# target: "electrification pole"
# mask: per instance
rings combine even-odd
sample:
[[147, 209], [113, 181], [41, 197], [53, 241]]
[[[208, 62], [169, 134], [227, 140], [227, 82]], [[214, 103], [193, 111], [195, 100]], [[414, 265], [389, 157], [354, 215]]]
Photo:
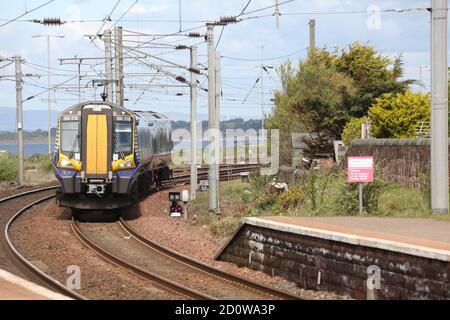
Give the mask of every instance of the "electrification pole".
[[[215, 97], [215, 119], [214, 128], [220, 131], [220, 109], [221, 87], [221, 70], [220, 66], [221, 60], [219, 51], [215, 51], [215, 86], [216, 90]], [[220, 149], [221, 145], [220, 135], [215, 135], [215, 144], [214, 148], [215, 154], [214, 153], [215, 161], [216, 187], [217, 191], [216, 194], [216, 198], [217, 208], [216, 213], [220, 213], [219, 196], [219, 186], [220, 176], [219, 172], [220, 160]]]
[[431, 102], [432, 106], [431, 111], [431, 200], [432, 210], [434, 214], [448, 214], [449, 208], [448, 197], [449, 189], [448, 185], [449, 181], [448, 174], [448, 79], [447, 56], [448, 44], [447, 33], [447, 13], [448, 7], [447, 0], [432, 0], [432, 13], [431, 60]]
[[124, 87], [123, 82], [124, 78], [123, 73], [123, 54], [122, 31], [122, 27], [116, 27], [115, 30], [115, 71], [117, 84], [116, 87], [116, 104], [123, 107], [124, 105]]
[[[207, 35], [208, 57], [208, 127], [210, 131], [214, 131], [216, 122], [215, 107], [215, 97], [216, 93], [215, 82], [215, 68], [214, 45], [214, 24], [207, 24]], [[209, 196], [209, 210], [216, 212], [218, 204], [217, 201], [218, 186], [216, 168], [216, 154], [215, 145], [216, 134], [215, 132], [211, 132], [209, 147], [209, 168], [208, 172]]]
[[197, 180], [197, 139], [197, 75], [194, 71], [194, 69], [197, 69], [197, 47], [193, 45], [190, 49], [190, 65], [191, 69], [190, 74], [190, 83], [191, 81], [190, 90], [190, 124], [191, 146], [191, 196], [191, 200], [195, 200], [196, 196]]
[[261, 58], [260, 75], [261, 93], [261, 129], [264, 129], [264, 120], [265, 122], [264, 115], [264, 94], [263, 89], [264, 91], [263, 78], [264, 78], [263, 73], [264, 69], [263, 71], [264, 66], [263, 64], [264, 58], [263, 60], [264, 54], [264, 47], [262, 44], [261, 49]]
[[14, 56], [15, 68], [16, 93], [16, 124], [18, 140], [18, 154], [19, 166], [18, 164], [19, 170], [19, 184], [22, 185], [24, 184], [24, 156], [23, 133], [23, 122], [22, 99], [22, 76], [21, 65], [22, 61], [20, 56]]
[[312, 53], [316, 46], [315, 33], [315, 28], [316, 22], [314, 19], [310, 19], [312, 20], [309, 20], [309, 37], [310, 39], [309, 50], [310, 55]]
[[107, 81], [106, 86], [107, 101], [109, 102], [113, 102], [113, 93], [112, 64], [112, 57], [111, 36], [111, 31], [107, 31], [104, 36], [105, 54], [105, 72]]

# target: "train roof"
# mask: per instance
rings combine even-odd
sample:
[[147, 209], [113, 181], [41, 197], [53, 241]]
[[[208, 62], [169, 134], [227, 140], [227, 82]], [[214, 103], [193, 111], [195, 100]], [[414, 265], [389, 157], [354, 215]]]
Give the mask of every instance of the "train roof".
[[88, 105], [106, 105], [111, 107], [112, 108], [119, 109], [129, 113], [132, 113], [132, 111], [118, 105], [114, 103], [103, 101], [85, 101], [71, 106], [62, 111], [61, 114], [67, 113], [67, 112], [76, 110], [80, 110], [84, 107]]
[[148, 121], [159, 120], [167, 120], [169, 119], [165, 116], [159, 113], [151, 111], [147, 111], [133, 110], [135, 111], [131, 111], [140, 118], [142, 118]]

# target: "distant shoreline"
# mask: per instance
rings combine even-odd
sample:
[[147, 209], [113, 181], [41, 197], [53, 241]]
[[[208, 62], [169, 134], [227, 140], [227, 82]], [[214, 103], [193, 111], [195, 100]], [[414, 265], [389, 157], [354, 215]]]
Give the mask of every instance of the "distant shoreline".
[[[48, 141], [24, 141], [24, 144], [48, 144]], [[6, 141], [1, 141], [0, 139], [0, 144], [7, 145], [13, 145], [17, 144], [17, 141], [10, 141], [12, 140]], [[54, 141], [52, 141], [52, 144], [54, 144]]]

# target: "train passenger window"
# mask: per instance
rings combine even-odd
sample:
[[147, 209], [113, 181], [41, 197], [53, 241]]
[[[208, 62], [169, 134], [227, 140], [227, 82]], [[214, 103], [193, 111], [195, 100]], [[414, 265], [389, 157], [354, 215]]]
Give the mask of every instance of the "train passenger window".
[[61, 124], [61, 135], [60, 139], [61, 143], [61, 149], [62, 153], [66, 154], [77, 153], [79, 152], [79, 121], [62, 121]]
[[115, 122], [115, 130], [114, 149], [114, 153], [120, 153], [124, 155], [131, 154], [132, 150], [132, 122]]

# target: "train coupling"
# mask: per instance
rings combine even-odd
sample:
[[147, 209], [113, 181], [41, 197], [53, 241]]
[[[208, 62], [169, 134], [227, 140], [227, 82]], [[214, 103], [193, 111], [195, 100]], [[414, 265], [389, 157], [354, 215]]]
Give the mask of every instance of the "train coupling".
[[96, 183], [98, 181], [91, 181], [95, 183], [92, 183], [88, 184], [87, 186], [88, 188], [87, 193], [90, 194], [104, 195], [106, 192], [106, 184], [102, 183]]

